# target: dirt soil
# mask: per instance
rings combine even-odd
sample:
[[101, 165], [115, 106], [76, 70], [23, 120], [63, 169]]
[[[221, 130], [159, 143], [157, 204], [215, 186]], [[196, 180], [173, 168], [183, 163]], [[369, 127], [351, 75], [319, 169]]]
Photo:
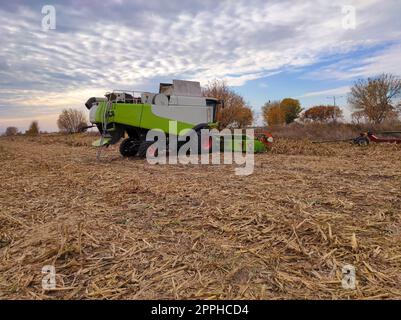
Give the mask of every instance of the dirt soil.
[[[315, 299], [401, 299], [401, 145], [373, 145], [363, 148], [347, 144], [315, 145], [304, 141], [278, 140], [270, 153], [256, 155], [254, 174], [247, 176], [235, 176], [234, 165], [151, 165], [144, 160], [121, 158], [116, 146], [105, 150], [100, 162], [96, 162], [96, 150], [89, 146], [94, 137], [49, 135], [37, 137], [0, 138], [0, 298], [23, 299]], [[42, 267], [53, 265], [56, 271], [56, 289], [47, 290], [42, 289]], [[345, 289], [342, 285], [342, 268], [348, 264], [356, 268], [356, 289]]]

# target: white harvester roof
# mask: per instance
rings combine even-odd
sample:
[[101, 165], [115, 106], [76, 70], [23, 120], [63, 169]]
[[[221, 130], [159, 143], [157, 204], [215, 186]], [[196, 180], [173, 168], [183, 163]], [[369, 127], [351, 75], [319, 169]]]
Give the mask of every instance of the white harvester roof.
[[161, 93], [170, 96], [181, 96], [198, 97], [202, 97], [202, 93], [200, 83], [195, 81], [175, 80], [174, 79], [172, 84], [162, 83], [160, 85], [159, 93]]

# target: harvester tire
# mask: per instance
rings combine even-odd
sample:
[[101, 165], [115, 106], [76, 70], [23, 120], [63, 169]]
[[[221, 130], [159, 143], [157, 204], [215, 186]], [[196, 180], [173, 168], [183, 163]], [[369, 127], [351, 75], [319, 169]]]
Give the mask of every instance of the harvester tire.
[[370, 142], [369, 138], [365, 137], [359, 137], [355, 139], [354, 142], [356, 144], [359, 146], [367, 146], [371, 143]]
[[154, 148], [153, 145], [156, 142], [150, 141], [143, 141], [140, 145], [138, 151], [138, 157], [142, 158], [146, 158], [149, 152], [153, 153], [151, 156], [157, 157], [158, 156], [158, 152], [157, 148], [154, 152], [149, 148]]
[[137, 140], [130, 138], [128, 138], [124, 140], [123, 141], [120, 145], [120, 152], [123, 157], [131, 157], [136, 156], [136, 155], [138, 152], [140, 145], [140, 144]]

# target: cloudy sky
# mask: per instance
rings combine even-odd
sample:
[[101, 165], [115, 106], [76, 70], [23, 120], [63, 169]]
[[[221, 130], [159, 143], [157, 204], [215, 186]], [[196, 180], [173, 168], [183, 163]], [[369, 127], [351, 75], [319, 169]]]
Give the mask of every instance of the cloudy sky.
[[[13, 124], [24, 131], [31, 120], [38, 120], [43, 130], [56, 130], [56, 118], [61, 109], [67, 107], [79, 108], [86, 111], [83, 104], [90, 96], [102, 96], [108, 90], [117, 89], [157, 91], [159, 82], [167, 82], [173, 79], [199, 80], [204, 85], [214, 79], [223, 79], [246, 99], [257, 113], [265, 101], [293, 97], [300, 99], [304, 108], [319, 104], [333, 103], [329, 96], [338, 96], [338, 104], [349, 114], [345, 97], [350, 86], [358, 78], [372, 76], [385, 72], [401, 75], [401, 2], [397, 0], [301, 0], [260, 0], [204, 0], [198, 1], [166, 0], [109, 0], [21, 1], [16, 0], [0, 2], [0, 35], [1, 39], [0, 58], [0, 131]], [[42, 20], [48, 21], [41, 8], [46, 5], [54, 6], [56, 14], [55, 29], [43, 30]], [[351, 19], [355, 8], [355, 21]]]

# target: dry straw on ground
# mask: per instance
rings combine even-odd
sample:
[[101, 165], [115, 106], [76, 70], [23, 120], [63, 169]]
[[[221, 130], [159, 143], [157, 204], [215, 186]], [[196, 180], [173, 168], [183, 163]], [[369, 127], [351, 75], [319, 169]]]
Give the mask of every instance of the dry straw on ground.
[[[401, 175], [401, 146], [373, 145], [368, 148], [359, 148], [346, 143], [316, 146], [303, 141], [279, 140], [271, 153], [256, 156], [255, 173], [247, 177], [234, 176], [233, 166], [160, 165], [152, 166], [141, 160], [121, 159], [115, 147], [105, 150], [102, 162], [96, 163], [96, 151], [89, 146], [90, 136], [43, 136], [35, 138], [0, 138], [1, 185], [0, 194], [0, 298], [25, 299], [303, 299], [336, 299], [401, 298]], [[341, 285], [341, 269], [346, 263], [356, 267], [357, 285], [356, 290], [344, 290]], [[51, 291], [43, 291], [41, 284], [43, 275], [40, 271], [44, 265], [54, 265], [57, 273], [57, 288]]]

